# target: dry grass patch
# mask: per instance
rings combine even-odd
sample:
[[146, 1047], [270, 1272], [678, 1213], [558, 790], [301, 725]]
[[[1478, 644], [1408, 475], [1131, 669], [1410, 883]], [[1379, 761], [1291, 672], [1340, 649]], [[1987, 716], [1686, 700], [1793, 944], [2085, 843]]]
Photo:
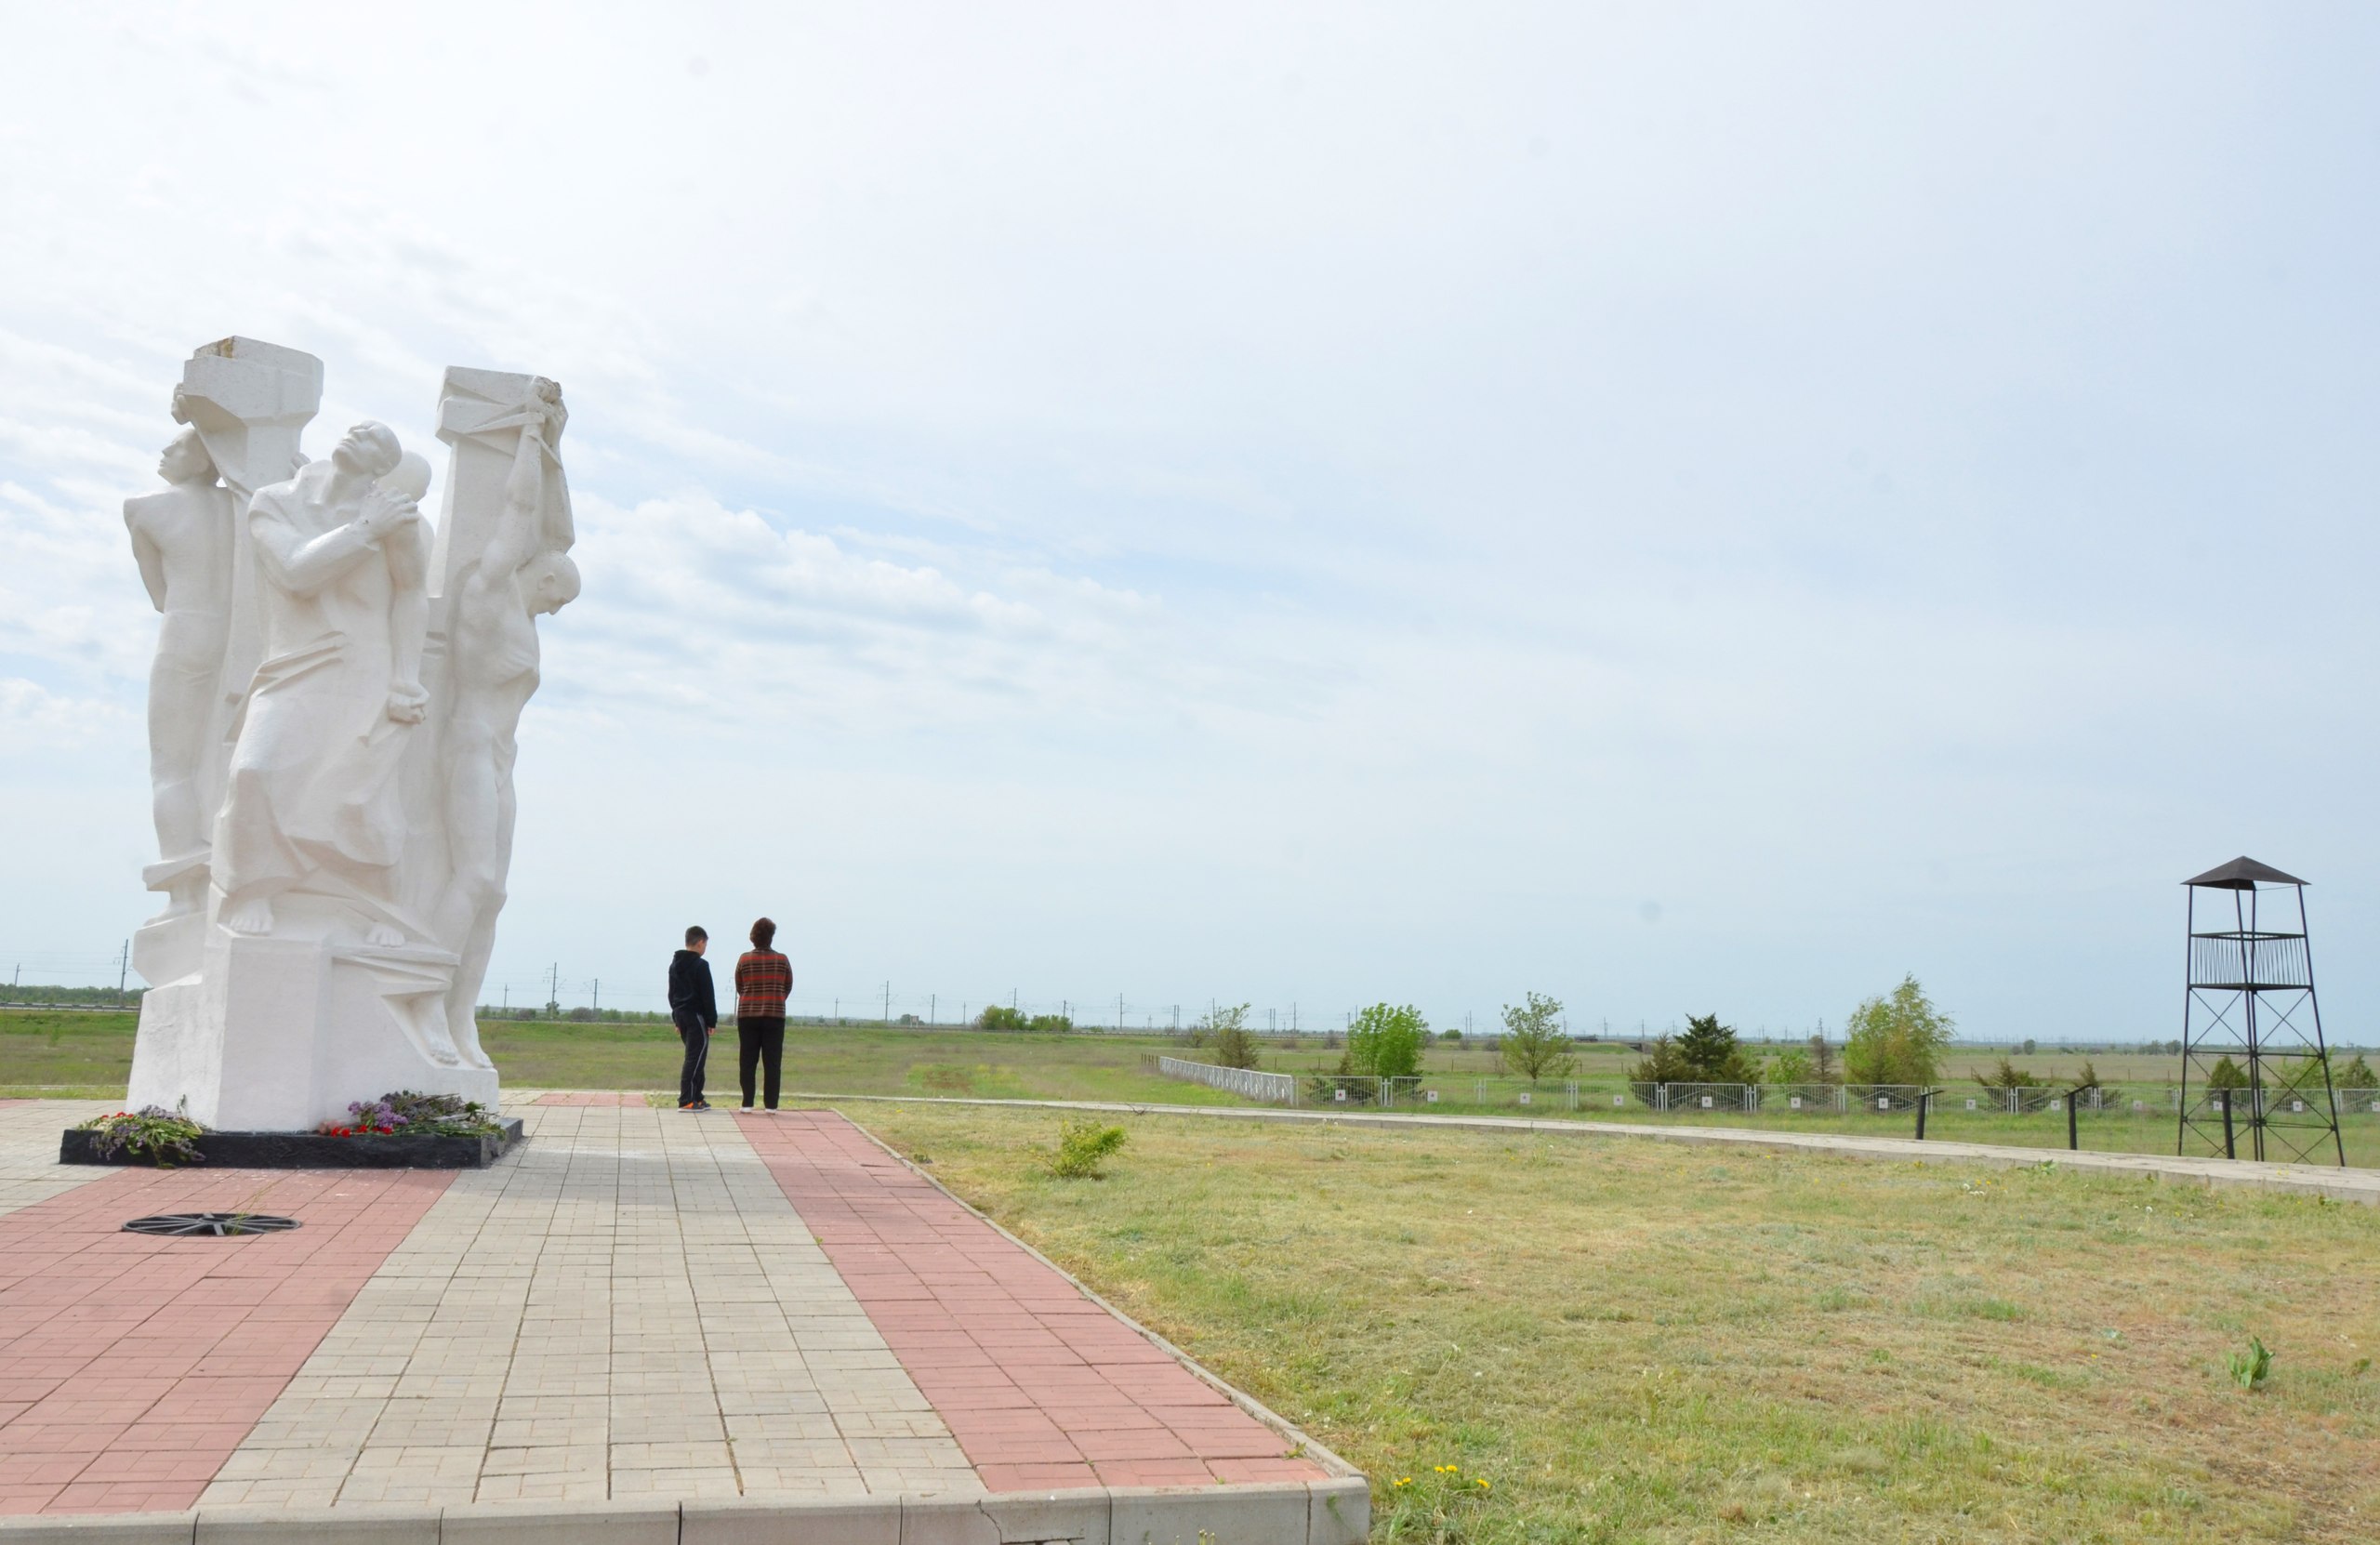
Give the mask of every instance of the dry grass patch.
[[[2073, 1173], [1712, 1154], [1658, 1142], [1267, 1127], [1141, 1116], [1104, 1184], [1066, 1185], [1042, 1169], [1057, 1113], [861, 1104], [847, 1112], [1140, 1317], [1368, 1470], [1383, 1537], [1497, 1540], [2370, 1540], [2380, 1511], [2380, 1391], [2369, 1357], [2379, 1334], [2380, 1215], [2364, 1208], [2244, 1196]], [[1450, 1510], [1408, 1506], [1445, 1463], [1492, 1483]], [[2278, 1353], [2268, 1384], [2251, 1393], [2231, 1381], [2226, 1363], [2254, 1334]]]

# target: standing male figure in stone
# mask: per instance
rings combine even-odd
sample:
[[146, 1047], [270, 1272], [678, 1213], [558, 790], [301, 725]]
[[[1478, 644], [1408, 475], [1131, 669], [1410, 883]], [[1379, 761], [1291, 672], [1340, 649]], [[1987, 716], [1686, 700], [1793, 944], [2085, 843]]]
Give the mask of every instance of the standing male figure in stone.
[[308, 464], [293, 480], [258, 490], [247, 516], [258, 568], [265, 653], [243, 704], [214, 845], [215, 879], [224, 895], [223, 922], [234, 932], [263, 935], [275, 928], [274, 898], [296, 890], [358, 903], [370, 944], [393, 946], [405, 941], [394, 919], [394, 869], [403, 849], [404, 823], [397, 775], [407, 729], [422, 720], [428, 702], [418, 678], [427, 619], [427, 546], [413, 488], [383, 488], [380, 481], [399, 467], [403, 452], [392, 430], [370, 421], [352, 428], [325, 460]]
[[462, 957], [449, 1010], [449, 1033], [467, 1057], [478, 1058], [473, 995], [484, 976], [505, 890], [514, 835], [516, 732], [522, 712], [539, 683], [540, 654], [536, 616], [552, 614], [578, 595], [579, 574], [566, 554], [548, 548], [540, 521], [546, 503], [547, 462], [559, 415], [559, 389], [543, 381], [521, 408], [523, 417], [501, 517], [476, 563], [467, 572], [450, 603], [448, 655], [453, 699], [444, 728], [447, 777], [445, 817], [451, 879], [435, 921], [437, 938]]
[[233, 494], [218, 482], [217, 469], [195, 429], [185, 429], [165, 446], [157, 469], [169, 487], [126, 500], [124, 513], [144, 585], [163, 619], [150, 682], [149, 719], [154, 821], [161, 861], [169, 877], [168, 918], [194, 911], [204, 903], [211, 808], [209, 746], [230, 627], [234, 543]]
[[668, 994], [674, 1024], [685, 1049], [681, 1069], [680, 1110], [706, 1111], [711, 1108], [704, 1096], [708, 1041], [718, 1021], [712, 977], [705, 957], [707, 941], [707, 931], [697, 925], [686, 929], [685, 947], [675, 953], [668, 971]]

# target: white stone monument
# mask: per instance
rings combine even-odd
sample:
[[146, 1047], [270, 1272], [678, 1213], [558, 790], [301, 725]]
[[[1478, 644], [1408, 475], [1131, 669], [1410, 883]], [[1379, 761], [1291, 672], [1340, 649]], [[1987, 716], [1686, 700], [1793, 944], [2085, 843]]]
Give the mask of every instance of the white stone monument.
[[480, 1047], [474, 1015], [509, 870], [516, 724], [539, 679], [536, 619], [577, 595], [569, 501], [558, 449], [566, 416], [558, 385], [542, 377], [456, 368], [446, 374], [437, 432], [452, 449], [438, 530], [419, 512], [431, 468], [377, 422], [351, 427], [324, 460], [305, 461], [298, 439], [321, 403], [321, 362], [294, 350], [234, 337], [196, 351], [174, 397], [174, 417], [190, 426], [167, 446], [159, 469], [168, 487], [126, 502], [139, 572], [164, 620], [151, 689], [152, 770], [161, 860], [144, 877], [169, 903], [136, 937], [134, 963], [147, 980], [128, 1103], [175, 1107], [224, 1130], [301, 1130], [347, 1115], [349, 1103], [399, 1089], [452, 1093], [496, 1105], [497, 1075]]

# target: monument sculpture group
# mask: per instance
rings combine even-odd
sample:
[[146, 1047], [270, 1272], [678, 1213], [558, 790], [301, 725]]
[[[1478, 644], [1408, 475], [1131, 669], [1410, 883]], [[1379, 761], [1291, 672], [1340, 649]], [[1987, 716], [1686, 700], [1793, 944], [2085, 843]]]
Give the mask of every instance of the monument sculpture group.
[[232, 337], [197, 350], [172, 399], [177, 433], [159, 461], [165, 489], [129, 498], [124, 511], [143, 580], [163, 619], [148, 704], [158, 861], [144, 875], [167, 904], [135, 937], [133, 963], [147, 981], [128, 1093], [131, 1106], [163, 1105], [227, 1130], [304, 1130], [388, 1089], [409, 1089], [496, 1103], [497, 1076], [478, 1040], [475, 1012], [503, 903], [513, 834], [515, 729], [539, 678], [537, 619], [577, 595], [570, 504], [559, 452], [566, 414], [557, 384], [535, 376], [458, 368], [444, 373], [435, 432], [450, 452], [436, 527], [418, 507], [433, 482], [430, 462], [377, 421], [353, 425], [319, 461], [300, 455], [299, 436], [321, 404], [322, 362], [297, 350]]

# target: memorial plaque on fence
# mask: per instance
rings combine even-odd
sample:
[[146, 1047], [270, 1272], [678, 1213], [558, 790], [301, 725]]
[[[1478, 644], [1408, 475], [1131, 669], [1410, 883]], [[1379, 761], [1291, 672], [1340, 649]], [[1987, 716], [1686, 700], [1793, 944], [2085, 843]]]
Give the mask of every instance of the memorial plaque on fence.
[[1712, 1096], [1706, 1094], [1699, 1097], [1699, 1103], [1702, 1108], [1713, 1108], [1713, 1100]]
[[1789, 1108], [1799, 1110], [1803, 1104], [1803, 1098], [1797, 1095], [1789, 1097]]
[[1965, 1110], [1974, 1111], [1978, 1108], [1978, 1103], [1976, 1099], [1970, 1098], [1965, 1101]]
[[1518, 1103], [1522, 1105], [1529, 1105], [1532, 1102], [1532, 1096], [1527, 1092], [1523, 1092], [1518, 1095]]
[[1440, 1096], [1438, 1090], [1432, 1089], [1424, 1091], [1424, 1099], [1426, 1103], [1437, 1103]]
[[1889, 1096], [1879, 1096], [1875, 1104], [1879, 1110], [1890, 1110], [1891, 1103]]
[[1338, 1088], [1333, 1090], [1333, 1098], [1335, 1102], [1343, 1103], [1347, 1101], [1348, 1097], [1347, 1090], [1343, 1088]]
[[2306, 1108], [2305, 1103], [2301, 1100], [2292, 1100], [2291, 1108], [2294, 1113], [2302, 1113]]

